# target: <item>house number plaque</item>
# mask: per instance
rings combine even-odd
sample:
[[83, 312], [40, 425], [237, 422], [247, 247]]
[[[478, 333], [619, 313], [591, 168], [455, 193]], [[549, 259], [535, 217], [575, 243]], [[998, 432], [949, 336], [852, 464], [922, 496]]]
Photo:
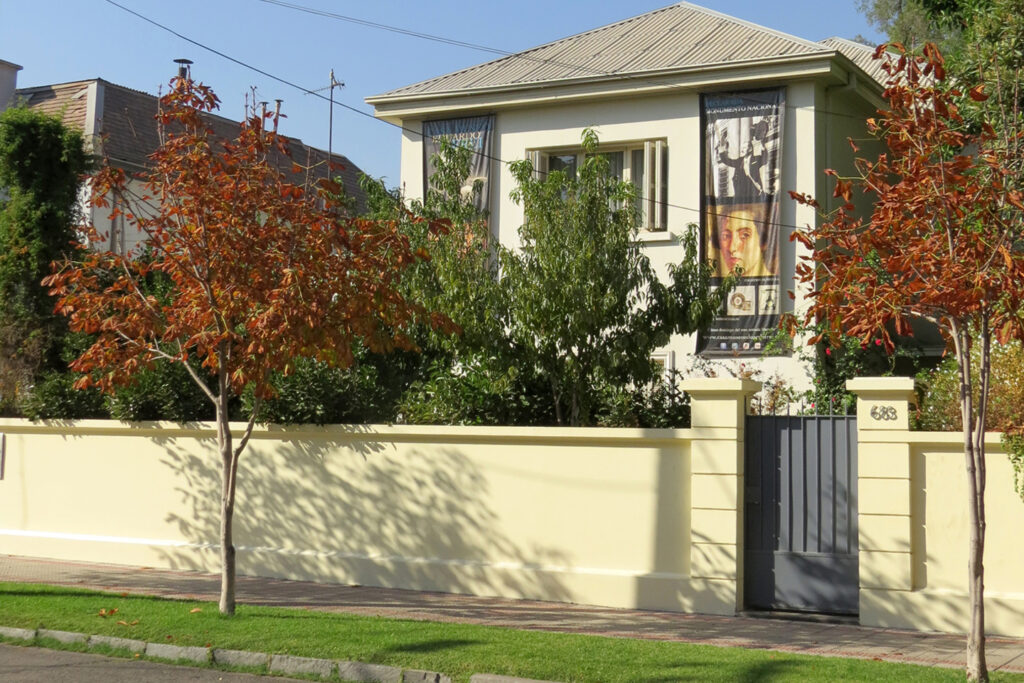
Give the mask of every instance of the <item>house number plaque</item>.
[[881, 405], [875, 404], [870, 411], [870, 416], [874, 419], [880, 421], [894, 421], [898, 419], [897, 409], [890, 405]]

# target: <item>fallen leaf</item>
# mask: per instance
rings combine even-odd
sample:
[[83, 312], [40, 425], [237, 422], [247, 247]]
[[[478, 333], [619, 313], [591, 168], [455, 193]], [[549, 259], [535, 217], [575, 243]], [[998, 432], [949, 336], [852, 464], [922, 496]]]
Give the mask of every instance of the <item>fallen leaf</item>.
[[202, 611], [202, 608], [198, 608], [198, 607], [190, 610], [191, 615], [192, 614], [197, 613]]

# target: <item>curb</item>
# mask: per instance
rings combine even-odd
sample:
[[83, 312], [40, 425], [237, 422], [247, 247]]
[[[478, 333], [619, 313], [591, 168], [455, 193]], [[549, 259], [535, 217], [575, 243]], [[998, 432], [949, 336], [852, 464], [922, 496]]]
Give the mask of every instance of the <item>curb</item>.
[[[91, 649], [102, 647], [127, 651], [156, 659], [175, 661], [186, 661], [196, 664], [215, 664], [261, 668], [273, 673], [318, 675], [322, 678], [332, 678], [336, 672], [341, 680], [357, 683], [453, 683], [448, 675], [436, 672], [351, 661], [331, 660], [288, 655], [190, 646], [181, 646], [115, 637], [46, 629], [34, 630], [0, 626], [0, 637], [15, 640], [32, 641], [51, 639], [66, 644], [82, 644]], [[489, 674], [473, 674], [470, 683], [557, 683]]]

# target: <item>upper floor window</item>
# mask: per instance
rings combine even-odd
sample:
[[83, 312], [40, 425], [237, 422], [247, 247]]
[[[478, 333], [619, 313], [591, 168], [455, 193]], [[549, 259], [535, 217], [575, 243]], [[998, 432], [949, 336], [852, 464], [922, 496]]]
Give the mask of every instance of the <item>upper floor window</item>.
[[[599, 154], [608, 159], [610, 170], [615, 177], [631, 182], [636, 187], [637, 203], [641, 219], [641, 227], [646, 230], [659, 231], [667, 229], [668, 180], [668, 150], [664, 140], [647, 140], [642, 142], [617, 145], [602, 145]], [[532, 150], [527, 153], [537, 173], [561, 171], [574, 178], [577, 170], [584, 160], [584, 153], [580, 150]]]

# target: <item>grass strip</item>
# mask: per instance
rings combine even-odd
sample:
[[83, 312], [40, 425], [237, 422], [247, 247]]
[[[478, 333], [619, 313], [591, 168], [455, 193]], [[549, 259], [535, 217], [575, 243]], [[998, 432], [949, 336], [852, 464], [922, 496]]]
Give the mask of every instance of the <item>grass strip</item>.
[[[598, 682], [659, 683], [671, 681], [963, 681], [963, 671], [876, 661], [825, 657], [659, 641], [627, 639], [319, 612], [311, 610], [239, 605], [235, 617], [220, 616], [216, 603], [187, 601], [107, 593], [35, 584], [0, 583], [0, 625], [33, 629], [44, 628], [137, 639], [146, 641], [358, 661], [442, 672], [463, 683], [474, 673], [490, 673], [569, 683]], [[1024, 675], [996, 673], [992, 680], [1024, 683]]]

